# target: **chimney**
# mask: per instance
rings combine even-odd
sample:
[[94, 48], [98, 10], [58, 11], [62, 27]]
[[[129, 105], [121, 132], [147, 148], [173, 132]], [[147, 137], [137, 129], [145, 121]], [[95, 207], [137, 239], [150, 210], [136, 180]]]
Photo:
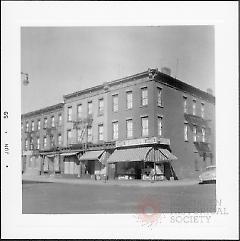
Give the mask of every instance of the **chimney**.
[[207, 88], [207, 93], [211, 95], [213, 95], [213, 90], [211, 88]]
[[162, 67], [161, 70], [161, 72], [167, 75], [171, 76], [171, 69], [167, 67]]

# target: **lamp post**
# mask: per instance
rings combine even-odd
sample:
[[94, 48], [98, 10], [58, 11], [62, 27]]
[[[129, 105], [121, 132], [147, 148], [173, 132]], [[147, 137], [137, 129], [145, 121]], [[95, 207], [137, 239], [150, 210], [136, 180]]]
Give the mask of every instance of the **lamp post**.
[[29, 74], [27, 73], [21, 72], [21, 75], [24, 76], [23, 83], [26, 87], [29, 83]]

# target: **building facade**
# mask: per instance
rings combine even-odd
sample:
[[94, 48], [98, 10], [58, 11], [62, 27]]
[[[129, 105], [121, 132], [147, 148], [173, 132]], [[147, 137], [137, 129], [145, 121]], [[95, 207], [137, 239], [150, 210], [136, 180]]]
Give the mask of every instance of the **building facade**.
[[63, 145], [63, 126], [64, 122], [63, 117], [63, 103], [51, 106], [38, 110], [21, 115], [22, 135], [22, 172], [32, 174], [38, 174], [51, 171], [54, 172], [54, 160], [48, 162], [48, 156], [44, 154], [53, 153], [51, 157], [55, 157], [57, 155], [58, 151]]
[[63, 149], [59, 150], [59, 155], [63, 156], [63, 173], [81, 176], [85, 174], [95, 175], [105, 169], [109, 178], [122, 178], [126, 176], [139, 179], [149, 176], [148, 169], [153, 169], [155, 174], [159, 173], [160, 177], [179, 179], [187, 177], [196, 177], [206, 166], [215, 164], [215, 96], [186, 84], [172, 77], [168, 69], [164, 69], [160, 72], [156, 69], [150, 69], [144, 72], [100, 85], [84, 90], [75, 92], [64, 96], [64, 103], [62, 107], [63, 119], [62, 137], [63, 143]]

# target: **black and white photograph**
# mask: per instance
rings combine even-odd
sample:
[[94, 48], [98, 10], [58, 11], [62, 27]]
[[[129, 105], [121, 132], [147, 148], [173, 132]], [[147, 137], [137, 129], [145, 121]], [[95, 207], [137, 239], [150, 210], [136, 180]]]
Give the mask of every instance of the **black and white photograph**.
[[[62, 233], [62, 237], [85, 238], [94, 237], [109, 226], [115, 233], [120, 222], [127, 226], [127, 232], [121, 237], [130, 238], [134, 235], [126, 236], [133, 222], [133, 229], [142, 230], [144, 238], [214, 238], [221, 225], [227, 230], [222, 238], [237, 237], [236, 228], [238, 207], [235, 203], [237, 187], [236, 183], [238, 170], [235, 143], [229, 148], [230, 142], [235, 141], [232, 130], [226, 131], [234, 120], [236, 111], [225, 105], [218, 109], [223, 101], [232, 101], [229, 89], [237, 86], [236, 69], [232, 71], [233, 77], [222, 80], [223, 75], [229, 76], [229, 68], [222, 63], [235, 61], [234, 55], [231, 59], [221, 55], [219, 40], [219, 26], [217, 21], [187, 23], [139, 21], [137, 25], [132, 21], [125, 20], [124, 24], [105, 22], [97, 25], [98, 19], [104, 19], [101, 12], [91, 25], [79, 20], [78, 24], [61, 20], [56, 16], [53, 22], [48, 23], [49, 15], [41, 21], [33, 16], [29, 24], [24, 17], [17, 29], [17, 67], [14, 71], [17, 95], [11, 94], [11, 105], [6, 100], [2, 113], [4, 124], [3, 134], [2, 168], [4, 183], [11, 178], [11, 183], [18, 182], [6, 199], [14, 201], [14, 195], [18, 195], [15, 203], [16, 207], [7, 212], [17, 213], [15, 225], [18, 235], [31, 238], [55, 238], [53, 230]], [[33, 236], [26, 233], [27, 224], [35, 235], [40, 228], [48, 227], [44, 234]], [[89, 237], [78, 231], [74, 234], [70, 231], [77, 229], [82, 224], [87, 227], [84, 232], [91, 232]], [[117, 6], [97, 3], [93, 12], [103, 6], [113, 9], [112, 16]], [[199, 226], [199, 230], [183, 234], [180, 227], [190, 228]], [[237, 4], [224, 2], [230, 12], [236, 9]], [[63, 9], [67, 6], [65, 2], [51, 5]], [[7, 95], [14, 88], [14, 84], [7, 83]], [[87, 12], [90, 8], [83, 4], [86, 11], [86, 20], [92, 13]], [[14, 132], [9, 121], [15, 124], [14, 130], [18, 133], [14, 140]], [[234, 52], [231, 45], [227, 45], [229, 55]], [[75, 17], [74, 4], [68, 5]], [[10, 70], [4, 71], [4, 83]], [[226, 95], [222, 96], [219, 86], [225, 90]], [[36, 6], [26, 4], [27, 11]], [[8, 237], [17, 237], [8, 230]], [[226, 222], [230, 225], [232, 220], [231, 230], [227, 229]], [[144, 8], [140, 7], [139, 19]], [[4, 65], [11, 65], [8, 58]], [[159, 14], [163, 11], [159, 2]], [[103, 237], [112, 237], [107, 235], [104, 230]], [[222, 10], [224, 5], [215, 6]], [[147, 5], [149, 9], [154, 9], [152, 5]], [[14, 108], [19, 110], [13, 114]], [[172, 229], [172, 234], [166, 235]], [[148, 231], [153, 235], [147, 236]], [[235, 204], [228, 205], [228, 201]], [[8, 50], [13, 54], [14, 50]], [[16, 224], [22, 219], [22, 223]]]
[[216, 185], [198, 185], [200, 184], [216, 184], [214, 66], [214, 26], [170, 26], [140, 27], [21, 27], [22, 108], [23, 112], [21, 117], [22, 133], [23, 213], [138, 213], [140, 208], [155, 212], [167, 213], [176, 212], [216, 212]]

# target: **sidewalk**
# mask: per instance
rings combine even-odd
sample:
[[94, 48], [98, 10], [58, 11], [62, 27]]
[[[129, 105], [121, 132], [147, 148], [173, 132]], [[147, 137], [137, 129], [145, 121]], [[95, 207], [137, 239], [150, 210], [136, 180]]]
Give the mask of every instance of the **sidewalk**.
[[45, 182], [54, 183], [77, 184], [75, 185], [106, 185], [104, 186], [110, 185], [131, 186], [137, 186], [141, 187], [150, 186], [176, 186], [195, 185], [199, 183], [198, 179], [186, 179], [171, 181], [157, 181], [151, 182], [152, 181], [135, 180], [107, 180], [106, 182], [103, 180], [82, 179], [78, 178], [68, 178], [60, 177], [48, 176], [26, 175], [22, 175], [22, 180], [25, 181]]

